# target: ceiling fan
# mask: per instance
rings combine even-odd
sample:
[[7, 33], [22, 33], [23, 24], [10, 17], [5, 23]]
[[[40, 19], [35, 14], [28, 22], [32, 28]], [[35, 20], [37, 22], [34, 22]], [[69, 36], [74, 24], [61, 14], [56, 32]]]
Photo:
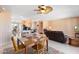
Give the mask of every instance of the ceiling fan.
[[36, 11], [37, 11], [38, 14], [47, 14], [53, 10], [53, 8], [51, 6], [39, 5], [37, 9], [33, 10]]

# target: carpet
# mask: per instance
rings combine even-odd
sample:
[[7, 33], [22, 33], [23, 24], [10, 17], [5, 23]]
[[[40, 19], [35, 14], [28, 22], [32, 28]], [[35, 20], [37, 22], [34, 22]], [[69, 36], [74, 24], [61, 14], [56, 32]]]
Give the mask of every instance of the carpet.
[[[57, 50], [51, 47], [48, 47], [48, 51], [43, 54], [64, 54], [64, 53]], [[3, 50], [3, 54], [15, 54], [13, 49], [11, 48], [7, 48]], [[29, 49], [28, 54], [34, 54], [33, 50], [31, 49]], [[19, 52], [18, 54], [25, 54], [23, 52]]]

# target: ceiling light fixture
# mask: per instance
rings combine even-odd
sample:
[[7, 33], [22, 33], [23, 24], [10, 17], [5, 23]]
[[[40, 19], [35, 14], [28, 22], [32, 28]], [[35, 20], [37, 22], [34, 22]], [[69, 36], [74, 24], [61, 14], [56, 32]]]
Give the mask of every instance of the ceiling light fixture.
[[54, 9], [50, 6], [40, 5], [37, 7], [39, 8], [34, 10], [37, 11], [38, 14], [46, 14], [52, 11]]

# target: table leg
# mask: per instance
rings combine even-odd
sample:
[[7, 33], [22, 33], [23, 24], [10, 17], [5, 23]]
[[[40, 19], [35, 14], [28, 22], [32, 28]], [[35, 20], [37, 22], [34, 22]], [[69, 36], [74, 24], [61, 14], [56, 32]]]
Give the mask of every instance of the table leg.
[[28, 47], [25, 47], [25, 54], [29, 53], [28, 52]]
[[46, 40], [46, 46], [48, 52], [48, 40]]

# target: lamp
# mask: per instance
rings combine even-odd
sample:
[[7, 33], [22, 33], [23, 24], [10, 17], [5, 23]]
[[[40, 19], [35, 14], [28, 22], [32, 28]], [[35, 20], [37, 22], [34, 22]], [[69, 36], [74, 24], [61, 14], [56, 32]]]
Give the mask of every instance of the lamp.
[[75, 32], [79, 32], [79, 25], [77, 25], [74, 27], [75, 31]]
[[77, 26], [75, 26], [75, 29], [77, 29]]

